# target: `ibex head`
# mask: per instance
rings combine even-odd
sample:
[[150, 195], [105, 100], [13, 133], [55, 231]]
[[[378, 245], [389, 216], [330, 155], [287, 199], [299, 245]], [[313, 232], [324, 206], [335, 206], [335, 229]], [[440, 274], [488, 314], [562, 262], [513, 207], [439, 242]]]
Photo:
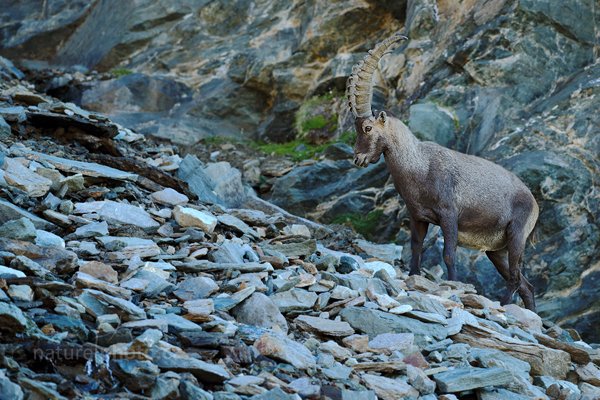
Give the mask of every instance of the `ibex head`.
[[355, 123], [357, 134], [357, 138], [354, 151], [355, 155], [354, 161], [356, 165], [364, 167], [370, 163], [375, 163], [380, 158], [385, 146], [385, 135], [388, 125], [388, 119], [386, 113], [382, 111], [375, 117], [371, 109], [373, 86], [372, 78], [379, 61], [389, 48], [401, 40], [407, 40], [405, 36], [397, 34], [382, 42], [369, 52], [362, 61], [355, 66], [347, 84], [347, 95], [350, 109], [356, 119]]

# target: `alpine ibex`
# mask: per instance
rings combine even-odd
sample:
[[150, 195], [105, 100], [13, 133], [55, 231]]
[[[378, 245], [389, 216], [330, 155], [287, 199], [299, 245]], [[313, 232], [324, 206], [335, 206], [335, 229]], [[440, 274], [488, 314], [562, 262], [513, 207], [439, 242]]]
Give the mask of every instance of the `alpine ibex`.
[[526, 242], [536, 223], [539, 211], [538, 206], [531, 192], [519, 178], [500, 166], [482, 158], [457, 152], [434, 143], [419, 141], [405, 124], [381, 111], [375, 116], [371, 109], [373, 85], [372, 78], [381, 57], [397, 43], [408, 38], [397, 34], [376, 45], [353, 69], [347, 85], [347, 94], [351, 111], [354, 115], [357, 137], [354, 152], [354, 163], [361, 167], [377, 162], [382, 154], [393, 179], [395, 187], [406, 204], [410, 220], [412, 258], [410, 264], [410, 275], [419, 274], [423, 242], [430, 224], [440, 225], [444, 240], [443, 258], [447, 267], [449, 280], [456, 280], [455, 253], [457, 245], [484, 251], [508, 284], [508, 293], [502, 300], [502, 304], [509, 303], [517, 290], [528, 309], [535, 310], [533, 287], [521, 273], [520, 264]]

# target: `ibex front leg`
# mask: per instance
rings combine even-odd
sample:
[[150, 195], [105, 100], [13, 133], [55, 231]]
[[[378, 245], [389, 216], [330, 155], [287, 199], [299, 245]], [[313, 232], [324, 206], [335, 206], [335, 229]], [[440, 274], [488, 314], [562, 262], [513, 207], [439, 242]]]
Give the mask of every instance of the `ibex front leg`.
[[410, 265], [410, 270], [409, 275], [416, 275], [420, 274], [420, 267], [422, 254], [423, 244], [426, 235], [428, 230], [428, 223], [426, 222], [418, 221], [411, 217], [410, 219], [411, 241], [411, 249], [412, 255]]
[[447, 214], [440, 217], [440, 227], [441, 227], [444, 239], [444, 246], [443, 255], [444, 261], [447, 267], [448, 275], [448, 280], [455, 281], [457, 280], [455, 264], [455, 256], [458, 239], [458, 223], [455, 212], [448, 211]]

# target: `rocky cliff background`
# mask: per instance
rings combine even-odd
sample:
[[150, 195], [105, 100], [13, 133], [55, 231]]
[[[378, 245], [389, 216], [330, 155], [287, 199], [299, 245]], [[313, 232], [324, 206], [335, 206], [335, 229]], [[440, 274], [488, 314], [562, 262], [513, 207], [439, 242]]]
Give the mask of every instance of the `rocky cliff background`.
[[[590, 341], [600, 342], [600, 300], [598, 285], [600, 274], [600, 134], [600, 83], [599, 44], [600, 8], [595, 0], [554, 0], [282, 1], [135, 0], [62, 1], [9, 1], [0, 12], [0, 54], [15, 61], [42, 92], [109, 115], [111, 119], [138, 132], [181, 145], [182, 150], [204, 151], [211, 143], [215, 159], [228, 159], [244, 170], [244, 179], [265, 197], [292, 212], [328, 223], [346, 223], [373, 240], [404, 245], [404, 260], [408, 259], [407, 215], [403, 205], [394, 192], [382, 162], [359, 171], [351, 163], [351, 128], [341, 92], [351, 68], [373, 44], [401, 29], [411, 38], [405, 47], [383, 58], [377, 78], [374, 105], [404, 119], [419, 137], [498, 162], [520, 176], [532, 190], [541, 208], [536, 244], [526, 249], [526, 272], [537, 289], [540, 314], [566, 326], [573, 326]], [[505, 286], [489, 261], [481, 253], [459, 250], [460, 276], [494, 299], [499, 297]], [[440, 238], [435, 228], [429, 234], [424, 266], [434, 273], [440, 270]], [[256, 156], [256, 140], [267, 153], [280, 153], [281, 146], [265, 146], [263, 142], [292, 142], [288, 157]], [[226, 137], [236, 146], [228, 146], [207, 137]]]

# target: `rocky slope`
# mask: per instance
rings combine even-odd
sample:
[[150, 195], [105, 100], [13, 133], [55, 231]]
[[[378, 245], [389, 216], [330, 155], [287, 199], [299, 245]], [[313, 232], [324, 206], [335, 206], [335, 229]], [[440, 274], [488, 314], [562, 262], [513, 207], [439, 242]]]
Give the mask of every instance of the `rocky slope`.
[[97, 113], [37, 93], [6, 59], [0, 59], [0, 166], [0, 399], [37, 399], [98, 398], [227, 400], [344, 399], [508, 399], [596, 399], [600, 397], [600, 350], [581, 340], [576, 330], [565, 330], [516, 305], [503, 306], [477, 293], [473, 285], [443, 280], [440, 267], [409, 278], [399, 265], [401, 246], [374, 244], [294, 216], [256, 197], [241, 181], [241, 173], [226, 162], [204, 162], [189, 154], [182, 159], [173, 146], [159, 145]]
[[[333, 120], [334, 137], [349, 129], [349, 121], [339, 93], [352, 66], [370, 46], [397, 30], [404, 30], [411, 39], [404, 48], [383, 58], [374, 103], [405, 119], [419, 137], [494, 160], [518, 174], [531, 188], [541, 207], [537, 244], [526, 251], [526, 272], [538, 290], [540, 314], [566, 326], [576, 327], [589, 340], [599, 342], [600, 306], [597, 287], [600, 252], [599, 138], [598, 125], [600, 68], [598, 64], [600, 8], [593, 1], [511, 0], [450, 1], [418, 0], [386, 2], [377, 0], [315, 1], [124, 1], [114, 8], [109, 0], [92, 2], [36, 1], [13, 2], [0, 13], [0, 54], [14, 58], [35, 78], [36, 88], [91, 109], [108, 114], [113, 120], [136, 131], [188, 145], [207, 135], [286, 140], [295, 135], [295, 113], [307, 104]], [[406, 211], [391, 187], [382, 163], [360, 171], [351, 166], [348, 148], [340, 145], [318, 162], [293, 167], [267, 159], [247, 164], [244, 178], [259, 188], [267, 179], [268, 199], [289, 211], [327, 223], [348, 221], [374, 241], [408, 243]], [[459, 250], [461, 278], [492, 298], [498, 298], [505, 284], [482, 254]], [[438, 230], [431, 230], [424, 261], [431, 268], [441, 263]], [[46, 67], [61, 64], [68, 67], [65, 74], [48, 73]], [[327, 104], [310, 102], [311, 97], [327, 94]], [[241, 156], [231, 151], [234, 163]], [[93, 68], [101, 74], [87, 74]]]

